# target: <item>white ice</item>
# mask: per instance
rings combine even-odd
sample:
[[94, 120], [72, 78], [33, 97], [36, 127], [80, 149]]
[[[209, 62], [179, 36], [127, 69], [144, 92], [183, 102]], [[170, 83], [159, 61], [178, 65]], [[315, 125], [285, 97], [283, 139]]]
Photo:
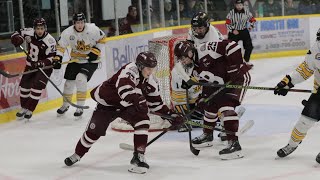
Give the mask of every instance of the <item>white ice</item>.
[[[319, 135], [320, 127], [317, 125], [311, 129], [303, 142], [295, 152], [286, 158], [275, 160], [277, 150], [287, 144], [291, 130], [298, 118], [302, 109], [301, 101], [309, 97], [309, 93], [295, 93], [291, 92], [285, 97], [274, 96], [273, 91], [248, 90], [244, 103], [247, 110], [241, 120], [240, 126], [247, 120], [255, 120], [255, 125], [245, 134], [240, 139], [245, 157], [237, 160], [221, 161], [217, 153], [224, 147], [217, 139], [213, 147], [201, 150], [199, 156], [194, 156], [189, 149], [187, 133], [169, 132], [157, 141], [147, 148], [146, 159], [150, 166], [149, 171], [145, 175], [132, 174], [127, 171], [132, 156], [132, 152], [122, 150], [117, 146], [122, 142], [132, 144], [132, 133], [123, 133], [115, 132], [109, 129], [106, 136], [101, 138], [81, 160], [80, 162], [71, 167], [66, 167], [63, 162], [66, 157], [73, 154], [76, 143], [85, 129], [95, 105], [93, 101], [89, 99], [90, 110], [85, 111], [83, 120], [74, 121], [72, 107], [63, 118], [57, 118], [54, 110], [34, 115], [30, 123], [14, 122], [0, 125], [0, 179], [10, 180], [27, 179], [33, 180], [54, 179], [135, 179], [139, 180], [150, 179], [156, 180], [161, 179], [210, 179], [227, 180], [231, 179], [244, 180], [281, 180], [285, 179], [296, 180], [301, 179], [316, 180], [320, 179], [320, 166], [316, 167], [315, 157], [320, 151]], [[254, 61], [254, 69], [250, 71], [252, 76], [252, 85], [259, 86], [274, 87], [279, 80], [287, 73], [291, 72], [299, 63], [303, 61], [303, 57], [287, 57], [289, 58], [269, 59]], [[307, 81], [296, 86], [295, 88], [312, 89], [312, 78]], [[192, 130], [193, 137], [201, 133], [201, 129]], [[150, 133], [150, 139], [160, 132]]]

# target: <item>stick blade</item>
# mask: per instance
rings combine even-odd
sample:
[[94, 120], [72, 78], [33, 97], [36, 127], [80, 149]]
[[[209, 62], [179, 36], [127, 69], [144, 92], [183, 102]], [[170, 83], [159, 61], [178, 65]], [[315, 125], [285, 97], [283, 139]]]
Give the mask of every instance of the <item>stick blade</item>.
[[200, 150], [193, 148], [195, 147], [190, 147], [191, 152], [195, 155], [198, 156], [200, 152]]
[[247, 121], [245, 125], [235, 134], [238, 136], [240, 136], [247, 132], [254, 124], [254, 121], [252, 120], [248, 120], [250, 121]]
[[120, 148], [124, 150], [133, 151], [134, 149], [134, 147], [132, 145], [124, 143], [120, 143], [119, 146]]

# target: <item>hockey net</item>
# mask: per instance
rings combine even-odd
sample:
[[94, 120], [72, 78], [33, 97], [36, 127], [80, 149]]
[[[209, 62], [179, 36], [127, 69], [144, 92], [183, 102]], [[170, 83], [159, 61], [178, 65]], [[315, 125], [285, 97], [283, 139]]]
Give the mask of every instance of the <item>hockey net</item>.
[[[174, 65], [175, 60], [174, 51], [174, 46], [179, 42], [186, 39], [187, 36], [183, 34], [184, 35], [176, 35], [157, 38], [150, 40], [148, 44], [149, 50], [154, 53], [158, 61], [157, 67], [155, 71], [155, 75], [158, 80], [160, 89], [160, 93], [164, 103], [171, 109], [171, 86], [170, 88], [171, 80], [171, 71]], [[159, 131], [166, 128], [170, 127], [170, 122], [162, 120], [159, 116], [151, 115], [150, 113], [150, 127], [149, 131]], [[111, 128], [116, 131], [123, 132], [131, 132], [135, 129], [126, 121], [120, 118], [118, 118], [111, 123]]]

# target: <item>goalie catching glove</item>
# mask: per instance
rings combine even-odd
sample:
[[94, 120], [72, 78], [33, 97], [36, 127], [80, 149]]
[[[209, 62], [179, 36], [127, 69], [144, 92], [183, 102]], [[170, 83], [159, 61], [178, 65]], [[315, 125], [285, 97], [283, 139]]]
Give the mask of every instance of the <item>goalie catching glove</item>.
[[294, 87], [294, 86], [291, 81], [292, 81], [291, 77], [288, 75], [286, 75], [277, 85], [275, 88], [274, 93], [275, 95], [279, 95], [286, 96], [290, 88]]

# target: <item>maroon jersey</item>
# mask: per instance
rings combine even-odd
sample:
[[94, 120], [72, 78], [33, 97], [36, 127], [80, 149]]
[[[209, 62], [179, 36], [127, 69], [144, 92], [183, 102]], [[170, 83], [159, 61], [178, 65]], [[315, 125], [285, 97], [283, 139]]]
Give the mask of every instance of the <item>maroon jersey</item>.
[[135, 63], [129, 63], [121, 68], [118, 72], [109, 79], [94, 89], [91, 93], [92, 98], [99, 103], [105, 106], [114, 106], [119, 108], [123, 108], [132, 105], [134, 98], [142, 95], [146, 98], [147, 104], [150, 110], [154, 112], [165, 113], [167, 114], [169, 110], [167, 106], [163, 102], [159, 91], [158, 82], [152, 74], [148, 79], [141, 78], [138, 69]]
[[[241, 48], [236, 42], [228, 40], [224, 40], [220, 41], [203, 43], [197, 47], [198, 56], [196, 72], [200, 78], [200, 81], [212, 82], [220, 84], [225, 84], [231, 81], [231, 84], [246, 85], [250, 82], [250, 76], [248, 72], [248, 68], [245, 63], [242, 57]], [[225, 94], [227, 96], [240, 101], [241, 102], [243, 94], [239, 89], [226, 89]], [[203, 92], [204, 96], [212, 94], [211, 93], [219, 88], [204, 87]]]
[[39, 61], [43, 61], [46, 66], [51, 65], [52, 61], [52, 57], [55, 56], [56, 50], [56, 40], [48, 33], [46, 31], [44, 37], [40, 39], [36, 37], [35, 32], [33, 28], [25, 28], [15, 32], [12, 36], [17, 35], [15, 34], [22, 36], [27, 43], [28, 47], [29, 57], [31, 57], [27, 59], [27, 66], [31, 66], [32, 63]]

